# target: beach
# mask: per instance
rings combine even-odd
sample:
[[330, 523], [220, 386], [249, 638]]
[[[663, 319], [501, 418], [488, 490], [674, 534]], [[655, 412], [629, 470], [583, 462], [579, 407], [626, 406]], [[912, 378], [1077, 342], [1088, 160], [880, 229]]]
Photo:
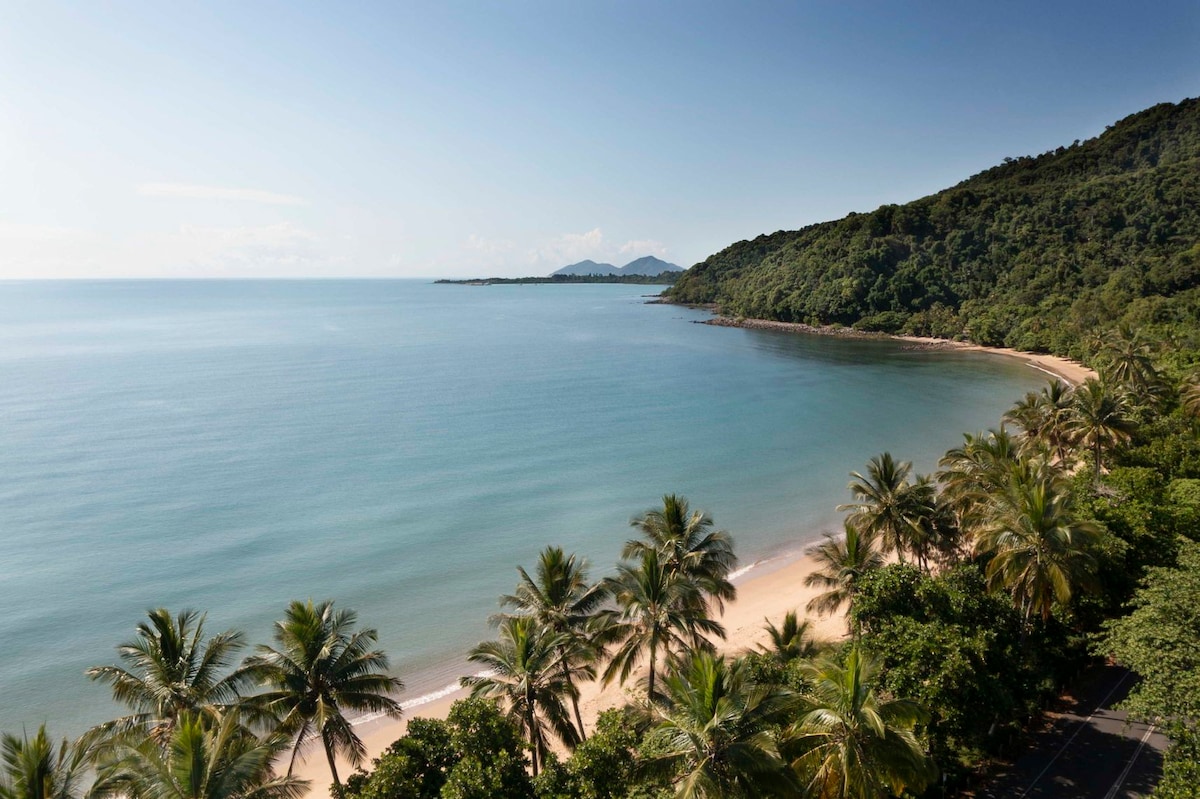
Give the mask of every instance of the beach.
[[[804, 580], [816, 567], [815, 560], [801, 551], [757, 563], [735, 581], [738, 593], [736, 600], [727, 604], [721, 620], [728, 634], [724, 642], [717, 642], [720, 652], [735, 654], [754, 649], [768, 640], [764, 624], [768, 619], [778, 626], [788, 611], [795, 610], [803, 617], [805, 604], [820, 590], [805, 587]], [[412, 709], [402, 720], [377, 719], [356, 726], [356, 730], [366, 746], [369, 760], [375, 758], [404, 733], [409, 718], [445, 718], [454, 702], [466, 696], [467, 690], [460, 690]], [[592, 681], [581, 686], [580, 712], [590, 733], [600, 712], [626, 703], [626, 688], [635, 688], [632, 680], [624, 687], [615, 682], [607, 686]], [[329, 796], [330, 777], [329, 768], [322, 749], [313, 742], [306, 747], [295, 773], [311, 783], [309, 796], [318, 799]], [[810, 616], [816, 639], [834, 641], [847, 634], [845, 618], [841, 613], [822, 618]], [[353, 768], [343, 759], [338, 760], [338, 769], [343, 781]], [[363, 764], [370, 770], [369, 761]]]
[[[720, 619], [726, 630], [726, 640], [717, 642], [719, 651], [732, 655], [755, 649], [769, 639], [764, 627], [767, 619], [778, 625], [788, 611], [795, 610], [804, 618], [804, 606], [819, 590], [805, 587], [804, 579], [818, 567], [804, 549], [752, 564], [735, 583], [739, 591], [735, 601], [728, 603]], [[820, 328], [799, 324], [718, 317], [705, 322], [712, 325], [871, 338], [890, 338], [922, 348], [980, 352], [1018, 359], [1048, 375], [1076, 385], [1096, 376], [1095, 371], [1077, 362], [1062, 357], [932, 338], [862, 334], [839, 328]], [[424, 702], [406, 712], [404, 719], [375, 719], [356, 726], [371, 760], [404, 734], [409, 718], [446, 718], [453, 703], [468, 694], [463, 688]], [[580, 710], [589, 732], [602, 712], [630, 701], [636, 680], [631, 680], [625, 687], [615, 681], [607, 686], [595, 681], [581, 685]], [[309, 797], [319, 799], [329, 796], [330, 773], [321, 748], [310, 743], [295, 773], [311, 782]], [[836, 641], [848, 633], [843, 612], [826, 617], [808, 616], [817, 640]], [[349, 763], [340, 758], [338, 768], [343, 778], [353, 772]]]

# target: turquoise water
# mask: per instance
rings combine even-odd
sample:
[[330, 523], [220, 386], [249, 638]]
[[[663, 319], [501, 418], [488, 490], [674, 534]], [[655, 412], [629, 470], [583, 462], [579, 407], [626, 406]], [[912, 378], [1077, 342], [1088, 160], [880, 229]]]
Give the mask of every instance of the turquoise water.
[[598, 575], [611, 569], [633, 515], [654, 505], [665, 491], [683, 493], [733, 533], [744, 564], [797, 548], [837, 525], [848, 473], [885, 448], [927, 472], [963, 432], [994, 425], [1005, 408], [1045, 377], [1017, 361], [975, 353], [913, 352], [891, 342], [845, 340], [703, 326], [701, 312], [644, 302], [648, 287], [598, 285], [461, 287], [406, 281], [186, 282], [0, 282], [0, 731], [50, 722], [54, 734], [71, 734], [114, 714], [105, 689], [83, 678], [86, 666], [114, 662], [114, 648], [153, 606], [207, 609], [212, 632], [234, 626], [263, 642], [288, 600], [333, 597], [375, 628], [414, 698], [468, 671], [460, 655], [484, 636], [497, 595], [512, 589], [517, 564], [531, 564], [544, 544], [555, 543], [590, 557]]

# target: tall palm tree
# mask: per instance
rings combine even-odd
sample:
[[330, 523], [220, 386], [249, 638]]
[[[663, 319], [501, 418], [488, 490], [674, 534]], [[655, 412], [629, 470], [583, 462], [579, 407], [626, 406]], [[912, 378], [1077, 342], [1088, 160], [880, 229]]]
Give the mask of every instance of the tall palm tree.
[[1074, 414], [1070, 429], [1079, 445], [1090, 449], [1093, 454], [1095, 477], [1098, 482], [1102, 469], [1102, 453], [1131, 438], [1135, 425], [1129, 415], [1129, 407], [1124, 394], [1093, 378], [1088, 380], [1074, 392]]
[[801, 714], [788, 732], [787, 750], [793, 757], [793, 767], [812, 795], [821, 799], [876, 799], [887, 795], [898, 796], [908, 788], [918, 793], [935, 778], [935, 767], [914, 734], [915, 725], [929, 721], [928, 713], [916, 702], [902, 698], [885, 699], [876, 692], [875, 683], [880, 667], [878, 660], [867, 657], [856, 644], [849, 649], [844, 666], [831, 657], [805, 664], [803, 670], [810, 688], [801, 698]]
[[912, 551], [919, 546], [919, 539], [923, 534], [922, 519], [929, 511], [921, 496], [913, 491], [908, 479], [912, 467], [910, 462], [896, 462], [888, 451], [869, 460], [866, 476], [857, 472], [850, 473], [854, 480], [847, 485], [856, 502], [838, 506], [839, 511], [851, 511], [848, 521], [877, 540], [885, 552], [894, 552], [903, 563], [905, 551]]
[[701, 511], [692, 511], [686, 498], [673, 494], [664, 495], [662, 508], [651, 509], [631, 521], [631, 525], [641, 531], [645, 540], [634, 539], [627, 542], [622, 552], [622, 558], [635, 559], [651, 549], [658, 551], [660, 561], [668, 571], [681, 575], [694, 582], [703, 594], [712, 599], [719, 611], [723, 611], [725, 601], [734, 599], [737, 591], [728, 578], [736, 563], [732, 539], [726, 531], [712, 529], [713, 519]]
[[165, 748], [147, 740], [136, 746], [124, 744], [112, 751], [113, 758], [102, 764], [96, 795], [126, 799], [301, 799], [310, 783], [290, 775], [279, 777], [272, 773], [272, 762], [287, 746], [286, 739], [272, 736], [262, 741], [248, 733], [234, 710], [220, 713], [215, 723], [189, 712], [181, 714]]
[[499, 640], [480, 643], [468, 655], [469, 660], [487, 667], [488, 673], [462, 678], [462, 685], [472, 688], [472, 695], [502, 700], [507, 706], [509, 717], [524, 730], [532, 746], [532, 766], [535, 777], [549, 750], [548, 728], [572, 749], [579, 741], [578, 733], [571, 721], [562, 697], [577, 694], [573, 685], [562, 677], [559, 650], [568, 638], [544, 626], [531, 616], [510, 616], [502, 619], [499, 628]]
[[114, 699], [132, 709], [135, 713], [98, 726], [88, 733], [88, 740], [103, 739], [135, 731], [145, 732], [160, 742], [168, 739], [179, 715], [186, 712], [203, 712], [237, 700], [237, 675], [223, 673], [243, 645], [243, 633], [226, 631], [205, 639], [204, 633], [205, 615], [186, 609], [173, 617], [165, 607], [149, 611], [147, 621], [138, 624], [136, 638], [117, 647], [118, 657], [124, 665], [95, 666], [85, 672], [90, 679], [110, 685]]
[[638, 562], [619, 564], [617, 575], [605, 582], [618, 607], [603, 613], [604, 628], [603, 641], [616, 645], [602, 677], [607, 684], [617, 677], [623, 683], [645, 656], [649, 665], [647, 687], [652, 702], [656, 697], [655, 679], [660, 659], [670, 660], [691, 649], [712, 649], [706, 636], [725, 637], [724, 629], [720, 623], [709, 618], [698, 588], [694, 583], [671, 571], [662, 564], [657, 549], [644, 550]]
[[990, 589], [1008, 591], [1023, 619], [1025, 634], [1035, 613], [1044, 620], [1049, 618], [1054, 602], [1067, 603], [1077, 588], [1090, 582], [1096, 563], [1089, 550], [1100, 532], [1093, 523], [1074, 518], [1070, 491], [1062, 478], [1054, 474], [1032, 470], [1015, 470], [1006, 491], [995, 498], [990, 511], [990, 522], [981, 528], [976, 540], [977, 551], [991, 556], [985, 571]]
[[1200, 418], [1200, 370], [1188, 376], [1183, 383], [1181, 389], [1181, 402], [1184, 412], [1194, 417]]
[[1013, 436], [1003, 428], [985, 433], [965, 434], [963, 446], [949, 450], [940, 460], [937, 478], [942, 486], [942, 493], [957, 519], [957, 526], [963, 533], [969, 533], [980, 523], [979, 510], [993, 494], [1003, 490], [1008, 483], [1010, 471], [1022, 458], [1021, 448]]
[[597, 653], [589, 627], [609, 593], [604, 583], [588, 583], [586, 561], [577, 559], [575, 555], [567, 556], [560, 547], [547, 547], [541, 554], [535, 571], [536, 579], [519, 566], [520, 581], [513, 595], [501, 596], [501, 604], [515, 609], [518, 613], [531, 616], [540, 624], [565, 638], [556, 648], [563, 681], [573, 689], [568, 694], [571, 699], [580, 740], [587, 740], [574, 685], [573, 671], [589, 678], [594, 676], [593, 662]]
[[0, 739], [0, 799], [79, 799], [87, 794], [86, 783], [89, 771], [88, 752], [83, 745], [73, 745], [64, 739], [55, 747], [42, 724], [33, 739], [5, 734]]
[[1056, 379], [1036, 393], [1029, 392], [1004, 415], [1004, 421], [1014, 424], [1023, 430], [1022, 439], [1044, 447], [1051, 452], [1060, 464], [1066, 464], [1073, 442], [1070, 427], [1072, 413], [1073, 391], [1070, 386]]
[[720, 799], [739, 796], [797, 796], [801, 787], [780, 753], [770, 726], [779, 723], [794, 705], [794, 696], [780, 688], [752, 684], [748, 670], [740, 659], [728, 663], [724, 657], [700, 651], [664, 677], [665, 693], [663, 703], [649, 709], [655, 726], [649, 734], [657, 742], [655, 762], [671, 766], [678, 775], [675, 795], [681, 799]]
[[834, 613], [844, 605], [852, 605], [858, 581], [868, 572], [880, 568], [884, 563], [883, 555], [875, 547], [873, 538], [848, 522], [844, 522], [844, 536], [838, 537], [827, 533], [823, 542], [809, 550], [809, 554], [817, 561], [818, 569], [811, 572], [804, 580], [807, 587], [821, 587], [825, 591], [810, 600], [806, 609], [824, 616]]
[[375, 629], [354, 630], [358, 618], [352, 610], [335, 610], [330, 600], [317, 603], [292, 601], [283, 619], [276, 623], [274, 637], [279, 649], [260, 644], [256, 654], [248, 659], [238, 675], [268, 689], [246, 701], [252, 708], [276, 720], [278, 732], [295, 738], [287, 774], [292, 773], [299, 750], [311, 732], [321, 739], [335, 785], [341, 787], [334, 757], [341, 752], [357, 767], [365, 757], [365, 749], [345, 713], [350, 712], [382, 713], [398, 719], [402, 708], [391, 696], [404, 688], [400, 680], [387, 674], [388, 658], [381, 650], [372, 649], [378, 638]]
[[1099, 350], [1099, 359], [1106, 375], [1114, 385], [1121, 387], [1141, 401], [1153, 403], [1159, 399], [1163, 385], [1163, 378], [1156, 368], [1153, 359], [1154, 347], [1143, 335], [1126, 324], [1121, 324], [1115, 332], [1105, 336]]
[[787, 663], [797, 659], [814, 657], [818, 652], [819, 647], [812, 637], [811, 623], [807, 619], [800, 621], [795, 610], [790, 610], [785, 615], [781, 625], [777, 627], [767, 618], [765, 629], [769, 637], [769, 643], [758, 646], [760, 651], [771, 656], [780, 663]]

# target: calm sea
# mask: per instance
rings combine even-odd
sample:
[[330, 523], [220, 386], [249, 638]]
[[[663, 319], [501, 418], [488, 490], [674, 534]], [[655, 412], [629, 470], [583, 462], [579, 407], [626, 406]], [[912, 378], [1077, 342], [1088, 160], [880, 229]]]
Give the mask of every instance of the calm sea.
[[1007, 406], [1046, 377], [1016, 361], [981, 354], [908, 351], [897, 345], [701, 326], [702, 312], [644, 302], [648, 287], [599, 285], [463, 287], [408, 281], [186, 282], [0, 282], [0, 732], [49, 722], [54, 735], [72, 734], [115, 714], [105, 689], [82, 676], [86, 666], [115, 662], [115, 650], [152, 606], [205, 609], [211, 632], [236, 627], [262, 642], [290, 599], [333, 598], [375, 628], [414, 699], [468, 671], [461, 654], [488, 634], [486, 617], [544, 545], [554, 543], [588, 556], [597, 576], [610, 572], [632, 516], [656, 504], [664, 492], [682, 493], [734, 534], [743, 564], [794, 550], [837, 526], [848, 474], [885, 448], [927, 472], [964, 431], [994, 426]]

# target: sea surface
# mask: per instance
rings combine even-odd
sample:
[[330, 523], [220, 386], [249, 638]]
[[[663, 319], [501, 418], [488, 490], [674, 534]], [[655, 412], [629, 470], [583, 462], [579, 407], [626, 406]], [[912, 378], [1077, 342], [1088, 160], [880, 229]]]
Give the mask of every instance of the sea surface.
[[914, 351], [894, 342], [851, 340], [704, 326], [705, 312], [645, 302], [651, 287], [596, 285], [468, 287], [413, 281], [0, 282], [0, 731], [15, 732], [48, 721], [52, 735], [72, 735], [119, 712], [103, 687], [84, 678], [85, 667], [116, 662], [115, 649], [153, 606], [207, 610], [210, 632], [236, 627], [262, 643], [290, 600], [333, 598], [377, 630], [412, 703], [472, 670], [462, 655], [484, 637], [499, 594], [513, 589], [518, 564], [531, 565], [547, 543], [586, 555], [596, 577], [611, 573], [632, 516], [656, 505], [667, 491], [685, 495], [734, 536], [743, 567], [793, 551], [838, 527], [848, 474], [885, 449], [924, 472], [966, 432], [997, 425], [1001, 412], [1047, 377], [1015, 360], [978, 353]]

